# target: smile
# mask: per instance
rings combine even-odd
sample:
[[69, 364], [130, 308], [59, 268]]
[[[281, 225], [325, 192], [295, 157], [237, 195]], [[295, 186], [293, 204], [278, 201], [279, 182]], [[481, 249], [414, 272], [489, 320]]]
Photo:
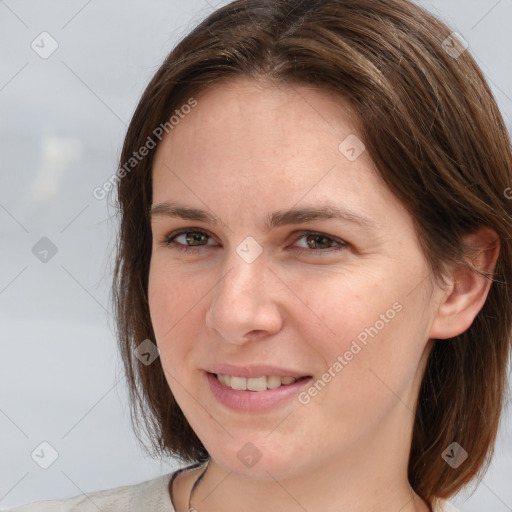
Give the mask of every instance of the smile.
[[232, 410], [243, 412], [260, 412], [269, 411], [277, 407], [282, 406], [293, 401], [298, 395], [313, 379], [309, 376], [297, 378], [293, 377], [265, 376], [250, 378], [238, 377], [206, 372], [207, 388], [218, 403]]
[[247, 390], [257, 392], [272, 389], [292, 384], [297, 381], [308, 378], [309, 377], [291, 377], [265, 376], [250, 378], [238, 377], [220, 374], [217, 374], [216, 377], [222, 384], [234, 390], [245, 391]]

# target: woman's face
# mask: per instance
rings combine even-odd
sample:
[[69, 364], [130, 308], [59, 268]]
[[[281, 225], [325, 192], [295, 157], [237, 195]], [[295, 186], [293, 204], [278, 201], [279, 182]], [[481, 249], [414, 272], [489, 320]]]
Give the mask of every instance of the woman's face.
[[[241, 78], [207, 90], [160, 144], [153, 164], [153, 242], [149, 281], [149, 302], [152, 321], [167, 381], [181, 409], [213, 459], [228, 470], [264, 479], [290, 477], [342, 460], [389, 452], [406, 464], [418, 390], [430, 346], [429, 333], [436, 314], [438, 296], [408, 213], [380, 180], [367, 152], [357, 138], [357, 128], [347, 109], [324, 92], [305, 86], [275, 88]], [[264, 391], [232, 391], [216, 380], [210, 381], [209, 372], [242, 376], [244, 367], [251, 378], [280, 374], [311, 377], [292, 385]], [[329, 205], [344, 211], [344, 218], [316, 218], [285, 214], [288, 210], [319, 209]], [[170, 205], [198, 209], [218, 222], [171, 216]], [[280, 370], [248, 368], [267, 364]], [[256, 386], [279, 380], [251, 381]], [[280, 220], [270, 228], [265, 227], [271, 219]], [[175, 236], [172, 244], [164, 245], [170, 235]], [[228, 363], [240, 369], [218, 367]], [[234, 387], [244, 382], [234, 378]]]

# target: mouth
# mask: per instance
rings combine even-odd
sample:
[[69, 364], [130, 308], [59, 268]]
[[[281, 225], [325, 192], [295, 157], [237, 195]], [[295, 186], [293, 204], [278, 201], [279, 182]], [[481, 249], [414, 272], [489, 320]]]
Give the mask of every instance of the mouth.
[[227, 375], [210, 373], [212, 376], [216, 377], [221, 384], [227, 388], [238, 391], [242, 391], [261, 392], [291, 385], [297, 382], [312, 378], [311, 376], [283, 377], [273, 375], [271, 376], [263, 376], [251, 378], [247, 378]]
[[288, 377], [264, 376], [253, 378], [247, 378], [204, 372], [211, 397], [219, 404], [233, 411], [245, 413], [264, 413], [289, 404], [310, 384], [313, 378], [309, 376]]

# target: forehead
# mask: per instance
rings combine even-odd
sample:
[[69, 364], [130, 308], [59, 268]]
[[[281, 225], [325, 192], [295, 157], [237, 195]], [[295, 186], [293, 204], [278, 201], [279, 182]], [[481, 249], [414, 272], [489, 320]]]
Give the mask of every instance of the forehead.
[[308, 85], [276, 85], [269, 82], [243, 77], [226, 81], [209, 88], [196, 98], [197, 106], [181, 119], [159, 145], [153, 169], [158, 169], [163, 162], [179, 171], [186, 168], [188, 176], [196, 170], [201, 170], [205, 179], [220, 178], [224, 170], [240, 180], [250, 176], [262, 179], [269, 173], [274, 183], [282, 179], [290, 186], [290, 178], [311, 183], [315, 171], [326, 174], [333, 165], [348, 171], [372, 167], [371, 159], [364, 153], [355, 161], [350, 162], [340, 154], [339, 144], [350, 136], [354, 137], [358, 130], [355, 116], [342, 101], [325, 92]]
[[190, 115], [181, 120], [180, 125], [182, 129], [170, 131], [169, 138], [174, 138], [185, 126], [193, 123], [202, 129], [195, 134], [199, 137], [207, 133], [208, 140], [214, 140], [224, 135], [223, 141], [235, 132], [238, 136], [230, 141], [234, 144], [239, 140], [253, 143], [243, 148], [245, 152], [250, 153], [253, 147], [257, 150], [285, 145], [298, 146], [297, 134], [311, 134], [317, 143], [323, 142], [326, 150], [331, 141], [325, 137], [329, 131], [336, 141], [344, 134], [357, 133], [359, 122], [349, 103], [340, 96], [307, 84], [277, 84], [262, 78], [256, 80], [246, 77], [238, 77], [215, 84], [204, 91], [196, 98], [198, 105]]
[[391, 202], [398, 214], [404, 211], [378, 175], [368, 152], [364, 150], [357, 158], [348, 158], [345, 152], [347, 139], [358, 150], [365, 147], [358, 137], [358, 120], [343, 101], [324, 91], [307, 85], [274, 85], [270, 83], [239, 78], [209, 88], [196, 98], [197, 104], [164, 138], [158, 148], [153, 167], [153, 203], [179, 200], [197, 208], [208, 209], [208, 205], [215, 205], [217, 216], [224, 217], [219, 210], [229, 206], [231, 215], [234, 207], [237, 214], [251, 211], [249, 205], [263, 213], [290, 208], [301, 201], [310, 205], [328, 201], [377, 219], [390, 214]]

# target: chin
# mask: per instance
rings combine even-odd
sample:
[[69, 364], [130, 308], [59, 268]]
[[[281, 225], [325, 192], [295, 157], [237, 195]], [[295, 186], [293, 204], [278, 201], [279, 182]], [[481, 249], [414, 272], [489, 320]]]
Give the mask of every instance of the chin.
[[[252, 479], [267, 481], [284, 480], [297, 477], [306, 469], [301, 466], [305, 463], [302, 449], [297, 453], [288, 453], [280, 447], [275, 447], [272, 452], [267, 448], [257, 448], [256, 444], [249, 441], [243, 445], [241, 449], [234, 450], [228, 454], [225, 448], [218, 458], [214, 451], [210, 453], [213, 459], [227, 472], [231, 472]], [[290, 461], [301, 461], [302, 465], [290, 464]]]

